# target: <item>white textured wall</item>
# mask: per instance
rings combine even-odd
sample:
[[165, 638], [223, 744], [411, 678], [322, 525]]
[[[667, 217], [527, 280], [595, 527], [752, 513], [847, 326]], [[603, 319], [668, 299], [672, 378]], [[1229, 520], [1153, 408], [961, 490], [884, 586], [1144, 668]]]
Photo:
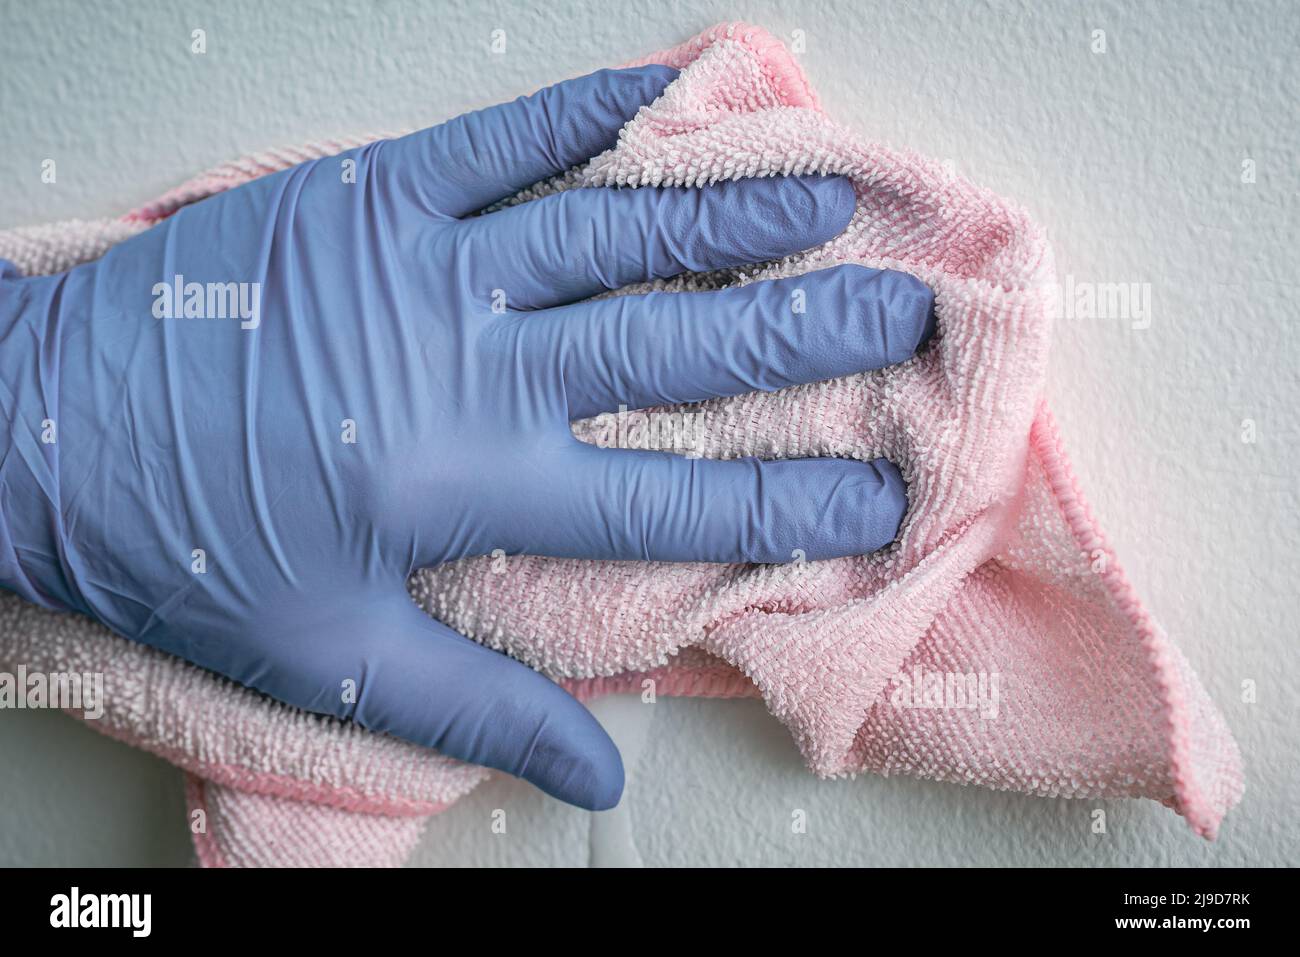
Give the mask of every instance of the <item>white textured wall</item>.
[[[1055, 802], [906, 780], [817, 781], [803, 771], [787, 733], [756, 702], [610, 700], [596, 706], [629, 757], [629, 790], [620, 810], [597, 818], [557, 804], [517, 782], [499, 779], [433, 822], [418, 857], [419, 863], [1300, 864], [1295, 816], [1297, 695], [1297, 383], [1296, 308], [1300, 7], [1292, 0], [1251, 4], [1062, 2], [628, 3], [404, 3], [275, 3], [148, 0], [127, 4], [0, 1], [0, 227], [117, 212], [209, 165], [257, 148], [329, 134], [428, 123], [681, 40], [718, 20], [741, 17], [783, 35], [805, 31], [804, 64], [835, 115], [875, 138], [953, 160], [961, 171], [1030, 207], [1055, 239], [1060, 271], [1081, 281], [1150, 283], [1153, 317], [1145, 330], [1123, 320], [1062, 320], [1054, 351], [1052, 396], [1080, 476], [1134, 581], [1193, 662], [1236, 733], [1247, 763], [1248, 793], [1214, 846], [1195, 839], [1173, 815], [1151, 803], [1111, 803], [1107, 836], [1088, 833], [1090, 802]], [[179, 773], [53, 713], [0, 712], [0, 864], [184, 863], [188, 858]], [[497, 806], [511, 810], [509, 835], [491, 835], [488, 815]], [[506, 55], [491, 55], [487, 39], [494, 28], [507, 30]], [[809, 811], [808, 834], [790, 835], [791, 809]], [[188, 53], [192, 28], [207, 30], [208, 54]], [[39, 183], [42, 159], [58, 160], [57, 185]], [[1242, 703], [1241, 683], [1257, 682], [1258, 703]], [[1258, 441], [1242, 443], [1242, 420], [1254, 420]], [[1241, 182], [1243, 160], [1255, 161], [1256, 183]], [[1106, 53], [1089, 49], [1096, 29], [1106, 31]]]

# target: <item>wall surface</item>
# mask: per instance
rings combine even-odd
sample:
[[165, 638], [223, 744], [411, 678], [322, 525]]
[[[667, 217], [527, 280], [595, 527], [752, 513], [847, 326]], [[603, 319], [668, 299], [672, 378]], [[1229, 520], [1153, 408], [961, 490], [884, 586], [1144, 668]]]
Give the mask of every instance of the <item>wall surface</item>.
[[[0, 227], [120, 212], [207, 166], [251, 150], [336, 133], [420, 126], [676, 42], [719, 20], [742, 18], [807, 46], [801, 59], [833, 115], [876, 139], [953, 161], [960, 171], [1029, 207], [1053, 237], [1060, 274], [1081, 282], [1147, 284], [1151, 316], [1060, 321], [1049, 390], [1081, 479], [1134, 583], [1197, 669], [1243, 746], [1248, 792], [1213, 845], [1194, 837], [1176, 816], [1150, 802], [1108, 802], [1108, 833], [1089, 833], [1091, 802], [1050, 801], [901, 779], [819, 782], [804, 771], [789, 735], [757, 702], [609, 699], [595, 707], [625, 751], [630, 786], [619, 810], [595, 817], [564, 806], [513, 780], [497, 779], [431, 823], [415, 864], [1297, 864], [1297, 567], [1298, 359], [1296, 319], [1300, 129], [1300, 4], [1277, 2], [885, 2], [803, 3], [397, 2], [278, 3], [141, 0], [130, 4], [0, 0]], [[190, 860], [179, 773], [55, 713], [0, 712], [0, 864], [184, 864]], [[508, 835], [490, 832], [492, 809], [510, 808]], [[791, 835], [791, 809], [808, 811], [808, 833]], [[207, 30], [208, 53], [190, 54], [192, 29]], [[57, 184], [41, 184], [41, 162], [57, 159]], [[506, 30], [506, 53], [490, 51], [492, 30]]]

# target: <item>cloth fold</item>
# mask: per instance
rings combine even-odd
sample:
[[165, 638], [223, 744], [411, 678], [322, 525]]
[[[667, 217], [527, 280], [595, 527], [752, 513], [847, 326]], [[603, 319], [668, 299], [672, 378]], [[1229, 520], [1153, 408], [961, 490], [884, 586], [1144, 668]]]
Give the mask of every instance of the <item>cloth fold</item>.
[[[700, 185], [745, 176], [836, 172], [852, 179], [859, 203], [847, 231], [823, 247], [765, 266], [654, 283], [653, 289], [701, 289], [801, 273], [847, 260], [914, 273], [935, 289], [938, 335], [920, 355], [901, 366], [835, 381], [702, 404], [704, 456], [891, 458], [908, 481], [911, 505], [897, 544], [874, 556], [777, 566], [658, 565], [525, 558], [468, 560], [414, 574], [408, 587], [420, 606], [469, 637], [522, 659], [584, 697], [611, 692], [763, 697], [817, 774], [898, 773], [1050, 796], [1153, 798], [1178, 810], [1198, 833], [1210, 838], [1243, 790], [1239, 753], [1224, 722], [1178, 649], [1144, 610], [1082, 498], [1043, 396], [1051, 331], [1047, 305], [1055, 275], [1045, 238], [1021, 210], [928, 159], [863, 141], [825, 116], [804, 75], [778, 40], [754, 26], [726, 24], [638, 62], [677, 66], [680, 78], [626, 126], [616, 146], [578, 170], [524, 192], [516, 203], [570, 187]], [[5, 595], [0, 605], [0, 666], [105, 672], [108, 702], [97, 729], [159, 754], [189, 772], [191, 808], [206, 811], [207, 831], [195, 838], [202, 864], [401, 863], [428, 817], [469, 791], [487, 774], [424, 749], [285, 707], [73, 616], [55, 616]], [[364, 136], [250, 157], [211, 171], [120, 219], [0, 233], [0, 254], [28, 274], [68, 268], [198, 199], [266, 173], [367, 141]], [[608, 425], [598, 418], [574, 425], [579, 439], [605, 442]]]

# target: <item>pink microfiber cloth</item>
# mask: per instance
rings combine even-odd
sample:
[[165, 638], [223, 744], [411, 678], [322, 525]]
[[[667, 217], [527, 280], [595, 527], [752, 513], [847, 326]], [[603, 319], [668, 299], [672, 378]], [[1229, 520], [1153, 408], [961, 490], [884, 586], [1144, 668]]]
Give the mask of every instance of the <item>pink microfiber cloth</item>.
[[[853, 179], [859, 204], [847, 231], [823, 247], [753, 271], [685, 277], [657, 288], [700, 288], [791, 275], [847, 260], [914, 273], [935, 290], [939, 334], [922, 354], [901, 366], [830, 382], [704, 403], [703, 455], [887, 457], [900, 465], [912, 504], [896, 545], [874, 556], [778, 566], [662, 565], [520, 558], [468, 560], [417, 574], [409, 583], [415, 600], [442, 621], [559, 679], [579, 697], [653, 687], [660, 695], [759, 696], [792, 733], [811, 770], [822, 776], [901, 773], [1048, 796], [1158, 799], [1181, 813], [1198, 833], [1211, 838], [1243, 789], [1237, 745], [1184, 658], [1141, 606], [1079, 493], [1043, 394], [1051, 329], [1047, 309], [1054, 273], [1045, 238], [1020, 210], [926, 159], [866, 142], [827, 119], [802, 73], [780, 43], [760, 29], [731, 23], [645, 60], [681, 68], [680, 78], [629, 123], [614, 148], [559, 180], [535, 187], [518, 202], [564, 188], [681, 185], [772, 174], [839, 173]], [[7, 595], [0, 607], [0, 666], [105, 672], [108, 699], [97, 729], [162, 756], [188, 771], [191, 820], [203, 864], [400, 864], [426, 819], [470, 790], [488, 773], [400, 741], [299, 712], [70, 616], [51, 615]], [[120, 220], [13, 231], [0, 238], [0, 254], [28, 272], [53, 271], [92, 257], [190, 202], [278, 169], [363, 142], [351, 139], [258, 156], [219, 168]], [[608, 421], [591, 420], [574, 426], [584, 440], [608, 442]]]

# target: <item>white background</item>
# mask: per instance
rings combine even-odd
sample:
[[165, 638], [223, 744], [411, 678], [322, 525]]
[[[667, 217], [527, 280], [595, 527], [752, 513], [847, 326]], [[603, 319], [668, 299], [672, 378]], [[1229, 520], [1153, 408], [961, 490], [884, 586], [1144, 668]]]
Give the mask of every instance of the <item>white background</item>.
[[[1194, 837], [1172, 813], [1150, 802], [1108, 802], [1108, 834], [1090, 833], [1092, 802], [1051, 801], [902, 779], [819, 782], [803, 770], [788, 733], [755, 702], [608, 700], [595, 708], [625, 750], [630, 785], [620, 810], [596, 817], [561, 805], [514, 780], [496, 780], [431, 823], [415, 863], [876, 864], [1300, 864], [1296, 802], [1297, 642], [1296, 319], [1300, 8], [1293, 0], [1249, 4], [1064, 2], [612, 3], [291, 3], [142, 1], [129, 4], [0, 1], [0, 227], [121, 212], [208, 166], [258, 148], [340, 133], [423, 125], [681, 41], [718, 20], [744, 18], [788, 39], [803, 30], [802, 61], [832, 114], [873, 138], [933, 155], [1031, 209], [1053, 238], [1060, 272], [1078, 281], [1150, 283], [1153, 314], [1150, 329], [1119, 319], [1062, 320], [1057, 329], [1050, 393], [1083, 485], [1138, 589], [1192, 661], [1243, 746], [1248, 792], [1214, 845]], [[179, 772], [54, 713], [0, 712], [0, 864], [185, 864], [190, 858]], [[491, 809], [509, 809], [508, 835], [490, 833]], [[208, 53], [190, 54], [190, 31], [207, 30]], [[791, 835], [792, 810], [808, 812], [808, 834]], [[57, 184], [39, 182], [43, 159], [57, 159]], [[492, 30], [506, 30], [506, 54], [489, 51]], [[1258, 703], [1242, 702], [1242, 682], [1257, 684]], [[1105, 30], [1106, 53], [1093, 53], [1093, 30]], [[1242, 183], [1244, 160], [1255, 161], [1256, 183]], [[1257, 442], [1241, 441], [1245, 419], [1254, 420]]]

